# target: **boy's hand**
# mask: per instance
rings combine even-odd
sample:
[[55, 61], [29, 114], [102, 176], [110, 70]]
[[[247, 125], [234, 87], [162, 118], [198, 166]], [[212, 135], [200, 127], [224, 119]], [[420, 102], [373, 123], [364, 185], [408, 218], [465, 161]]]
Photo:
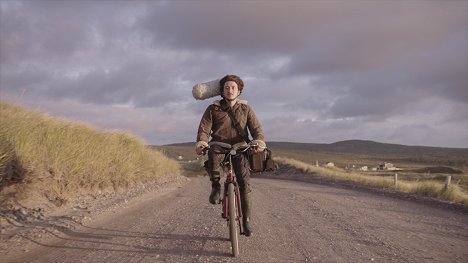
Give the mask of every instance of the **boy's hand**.
[[264, 150], [266, 147], [266, 143], [264, 141], [260, 140], [252, 140], [249, 144], [256, 145], [258, 146], [254, 148], [254, 152], [260, 152], [264, 151]]
[[207, 143], [203, 141], [198, 141], [195, 146], [195, 150], [198, 156], [199, 155], [204, 155], [205, 153], [205, 148], [209, 147], [208, 143]]

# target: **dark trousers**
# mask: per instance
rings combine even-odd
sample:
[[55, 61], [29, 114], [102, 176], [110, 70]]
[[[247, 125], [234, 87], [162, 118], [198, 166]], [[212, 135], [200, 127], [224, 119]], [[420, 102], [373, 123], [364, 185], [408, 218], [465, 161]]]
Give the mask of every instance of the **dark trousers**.
[[[239, 189], [241, 194], [251, 192], [250, 181], [250, 175], [249, 164], [248, 160], [244, 154], [240, 154], [235, 156], [232, 156], [232, 160], [234, 171], [237, 181], [239, 185]], [[208, 151], [208, 160], [205, 165], [205, 168], [209, 176], [211, 181], [219, 181], [221, 174], [221, 169], [220, 163], [224, 160], [225, 154], [216, 154], [212, 151]], [[216, 147], [214, 144], [212, 147]]]

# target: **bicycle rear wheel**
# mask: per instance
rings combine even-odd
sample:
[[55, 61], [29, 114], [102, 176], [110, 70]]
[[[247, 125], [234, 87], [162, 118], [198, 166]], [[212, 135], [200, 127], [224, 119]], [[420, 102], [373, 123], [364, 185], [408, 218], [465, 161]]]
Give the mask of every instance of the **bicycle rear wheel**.
[[233, 256], [236, 257], [239, 255], [238, 238], [239, 237], [237, 221], [238, 220], [237, 213], [236, 197], [235, 195], [234, 186], [232, 183], [228, 185], [228, 190], [229, 222], [229, 232], [231, 243]]

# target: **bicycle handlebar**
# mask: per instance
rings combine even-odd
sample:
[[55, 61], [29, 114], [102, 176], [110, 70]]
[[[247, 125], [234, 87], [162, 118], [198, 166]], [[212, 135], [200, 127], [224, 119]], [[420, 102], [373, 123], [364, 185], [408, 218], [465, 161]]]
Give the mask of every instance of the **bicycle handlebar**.
[[234, 150], [235, 151], [234, 155], [236, 153], [242, 153], [248, 150], [248, 149], [255, 148], [259, 146], [257, 143], [252, 144], [250, 143], [248, 144], [244, 142], [231, 145], [227, 143], [212, 141], [214, 142], [210, 142], [208, 147], [203, 148], [203, 152], [207, 152], [205, 151], [211, 149], [211, 145], [212, 146], [216, 145], [221, 147], [224, 151], [220, 152], [215, 152], [221, 154], [225, 154], [229, 153], [233, 154], [232, 151]]

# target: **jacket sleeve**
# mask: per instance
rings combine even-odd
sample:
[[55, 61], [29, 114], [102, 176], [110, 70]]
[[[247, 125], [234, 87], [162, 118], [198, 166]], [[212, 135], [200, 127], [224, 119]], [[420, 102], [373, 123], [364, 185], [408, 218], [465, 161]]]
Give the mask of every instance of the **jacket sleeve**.
[[205, 111], [200, 122], [197, 135], [197, 142], [200, 141], [208, 142], [209, 140], [210, 135], [212, 127], [212, 120], [211, 107], [208, 107]]
[[248, 114], [247, 119], [247, 126], [251, 135], [254, 141], [255, 140], [260, 140], [265, 141], [264, 134], [262, 126], [260, 122], [256, 116], [252, 108], [249, 106]]

